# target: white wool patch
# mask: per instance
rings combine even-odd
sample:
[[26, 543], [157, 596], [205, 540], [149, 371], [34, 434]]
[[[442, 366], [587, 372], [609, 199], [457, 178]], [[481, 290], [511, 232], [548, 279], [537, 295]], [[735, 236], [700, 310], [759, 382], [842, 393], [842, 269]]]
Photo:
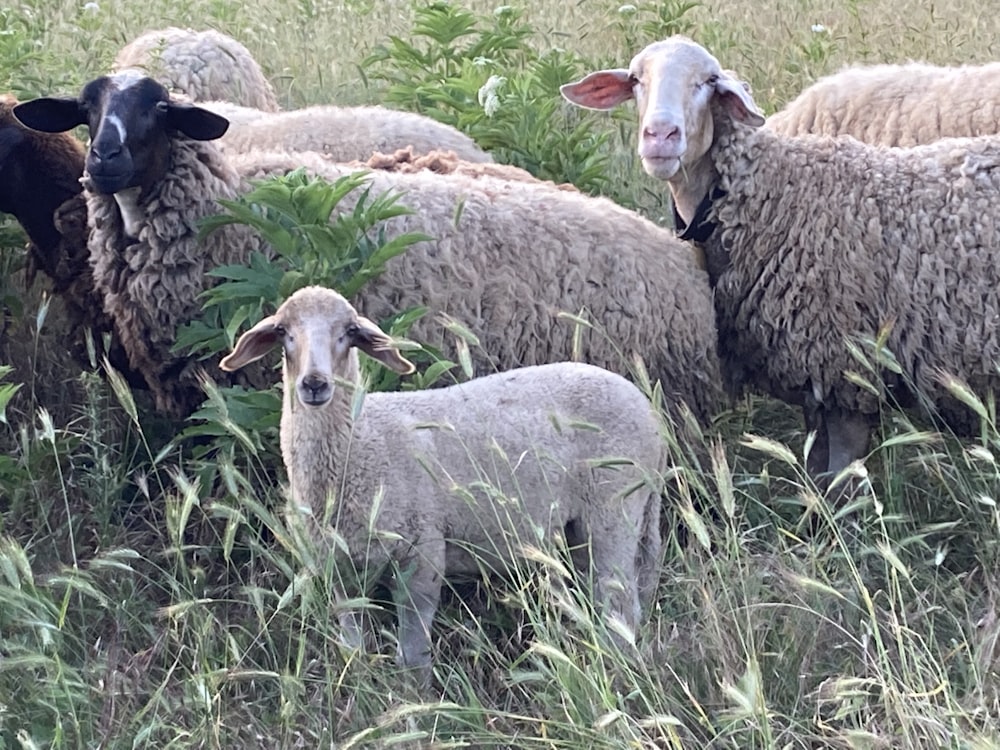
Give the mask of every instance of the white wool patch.
[[114, 196], [122, 217], [125, 233], [130, 237], [137, 238], [140, 227], [146, 217], [138, 205], [138, 199], [141, 187], [134, 187], [117, 192]]
[[108, 77], [110, 84], [115, 90], [122, 91], [133, 86], [146, 77], [146, 74], [140, 70], [135, 68], [127, 68]]

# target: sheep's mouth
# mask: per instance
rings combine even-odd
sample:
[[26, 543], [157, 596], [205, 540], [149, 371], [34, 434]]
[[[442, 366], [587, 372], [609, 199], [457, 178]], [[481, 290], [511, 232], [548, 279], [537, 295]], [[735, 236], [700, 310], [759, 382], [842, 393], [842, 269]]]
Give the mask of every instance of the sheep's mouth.
[[641, 159], [644, 170], [650, 175], [659, 179], [668, 179], [674, 176], [678, 171], [680, 164], [680, 158], [676, 156], [642, 156]]
[[132, 187], [130, 183], [132, 176], [131, 170], [120, 172], [112, 172], [88, 171], [89, 181], [89, 188], [94, 192], [101, 194], [110, 195]]

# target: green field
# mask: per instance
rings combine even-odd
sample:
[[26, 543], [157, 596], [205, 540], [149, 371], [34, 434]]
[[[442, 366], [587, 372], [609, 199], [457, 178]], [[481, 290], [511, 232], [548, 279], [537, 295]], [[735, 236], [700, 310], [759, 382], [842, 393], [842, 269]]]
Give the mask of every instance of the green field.
[[[25, 292], [23, 237], [12, 221], [0, 226], [0, 352], [15, 369], [0, 376], [0, 403], [9, 395], [0, 441], [0, 748], [678, 748], [992, 748], [1000, 746], [1000, 509], [1000, 440], [992, 397], [981, 393], [982, 435], [962, 442], [887, 408], [871, 455], [858, 472], [871, 489], [850, 505], [832, 505], [803, 474], [805, 439], [797, 412], [772, 400], [750, 396], [719, 416], [703, 445], [704, 462], [684, 461], [667, 478], [680, 500], [671, 517], [684, 531], [666, 541], [658, 599], [632, 650], [606, 647], [606, 627], [560, 573], [559, 560], [540, 554], [510, 582], [493, 581], [447, 596], [434, 631], [436, 667], [434, 690], [418, 692], [394, 668], [391, 616], [373, 608], [378, 635], [366, 654], [339, 647], [328, 587], [335, 569], [303, 574], [302, 551], [289, 541], [278, 509], [283, 502], [273, 426], [252, 449], [235, 437], [215, 454], [174, 438], [180, 429], [151, 414], [141, 394], [66, 361], [57, 300], [49, 308], [41, 279]], [[850, 63], [922, 60], [952, 64], [1000, 59], [1000, 14], [985, 4], [956, 0], [938, 7], [907, 0], [636, 2], [538, 0], [523, 9], [525, 60], [557, 48], [573, 52], [578, 67], [622, 66], [647, 42], [676, 30], [691, 34], [750, 83], [759, 106], [771, 113], [816, 78]], [[283, 107], [385, 102], [384, 84], [360, 63], [393, 35], [412, 39], [414, 4], [398, 0], [126, 1], [37, 0], [0, 6], [0, 87], [22, 98], [70, 93], [106, 70], [119, 47], [146, 29], [170, 25], [218, 28], [246, 44], [276, 87]], [[664, 186], [643, 175], [634, 157], [631, 111], [620, 117], [592, 115], [593, 132], [611, 133], [602, 184], [606, 193], [661, 222], [668, 213]], [[463, 5], [489, 26], [496, 6], [470, 0]]]

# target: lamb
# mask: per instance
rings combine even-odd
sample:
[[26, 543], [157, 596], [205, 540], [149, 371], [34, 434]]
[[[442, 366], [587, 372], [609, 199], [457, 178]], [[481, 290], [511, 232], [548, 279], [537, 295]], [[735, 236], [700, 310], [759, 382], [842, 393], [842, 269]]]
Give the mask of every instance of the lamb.
[[[428, 680], [432, 664], [430, 632], [445, 577], [479, 575], [481, 560], [490, 569], [504, 570], [522, 543], [536, 544], [540, 534], [563, 537], [584, 577], [592, 571], [597, 604], [634, 631], [656, 588], [661, 542], [659, 484], [665, 458], [657, 415], [644, 395], [624, 378], [586, 363], [560, 363], [510, 370], [439, 390], [367, 394], [360, 408], [355, 404], [359, 380], [357, 348], [399, 373], [408, 374], [415, 368], [393, 348], [393, 341], [334, 290], [308, 286], [295, 292], [276, 311], [243, 334], [220, 367], [231, 372], [283, 345], [284, 394], [280, 425], [281, 450], [288, 476], [293, 515], [301, 514], [312, 536], [322, 541], [329, 526], [343, 538], [357, 568], [407, 570], [391, 579], [398, 617], [397, 662]], [[348, 641], [361, 645], [355, 620], [350, 614], [341, 620]], [[327, 542], [328, 552], [341, 547]]]
[[79, 179], [83, 171], [84, 149], [78, 140], [68, 133], [53, 134], [34, 131], [23, 126], [12, 113], [18, 99], [10, 95], [0, 95], [0, 211], [13, 214], [29, 237], [26, 277], [30, 285], [38, 271], [50, 280], [52, 292], [63, 301], [68, 325], [67, 338], [73, 359], [83, 366], [90, 364], [83, 331], [91, 329], [98, 355], [107, 354], [115, 367], [131, 381], [135, 380], [121, 347], [114, 345], [106, 353], [101, 350], [103, 334], [113, 331], [111, 320], [104, 312], [100, 297], [94, 287], [87, 248], [86, 206]]
[[[218, 144], [228, 153], [256, 150], [316, 151], [337, 163], [368, 159], [373, 153], [391, 151], [409, 146], [419, 153], [435, 150], [453, 151], [461, 160], [476, 163], [492, 163], [492, 157], [476, 145], [472, 139], [457, 129], [420, 114], [374, 106], [345, 107], [328, 105], [315, 106], [231, 122], [230, 129]], [[218, 110], [214, 104], [209, 109]]]
[[[481, 346], [472, 348], [473, 364], [479, 373], [575, 358], [627, 374], [635, 355], [642, 355], [652, 380], [660, 380], [671, 416], [683, 414], [685, 405], [704, 425], [723, 405], [711, 294], [706, 275], [692, 250], [665, 230], [607, 200], [564, 191], [547, 184], [502, 181], [492, 178], [373, 172], [368, 177], [374, 195], [394, 190], [414, 212], [384, 224], [387, 237], [414, 231], [432, 236], [389, 262], [383, 275], [364, 286], [357, 303], [367, 317], [381, 320], [403, 309], [424, 305], [431, 311], [413, 330], [412, 335], [454, 357], [454, 343], [432, 317], [443, 312], [464, 323], [480, 338]], [[79, 99], [42, 98], [19, 105], [15, 114], [30, 126], [57, 131], [88, 123], [93, 142], [87, 161], [87, 198], [92, 227], [90, 245], [96, 284], [134, 366], [143, 372], [160, 411], [185, 416], [202, 401], [197, 364], [172, 350], [178, 328], [199, 314], [199, 295], [210, 283], [204, 272], [219, 264], [245, 262], [251, 250], [270, 251], [250, 228], [231, 224], [199, 241], [198, 220], [219, 213], [217, 198], [232, 198], [248, 187], [247, 180], [284, 173], [305, 164], [312, 173], [330, 180], [352, 172], [315, 154], [253, 153], [224, 157], [211, 141], [225, 131], [225, 120], [199, 107], [171, 101], [163, 86], [130, 73], [96, 79], [85, 87]], [[559, 318], [562, 311], [585, 316], [593, 330]], [[358, 196], [350, 194], [337, 211], [352, 211]]]
[[868, 143], [889, 146], [911, 146], [928, 143], [946, 137], [968, 137], [1000, 133], [1000, 62], [956, 67], [943, 67], [924, 63], [912, 62], [900, 65], [881, 65], [853, 67], [819, 80], [767, 120], [766, 127], [782, 135], [822, 134], [827, 135], [849, 135]]
[[814, 475], [834, 475], [867, 452], [871, 423], [888, 393], [873, 393], [844, 377], [845, 371], [860, 369], [845, 341], [859, 334], [873, 337], [889, 325], [888, 345], [902, 372], [883, 372], [885, 385], [900, 403], [908, 393], [959, 433], [978, 431], [978, 419], [945, 387], [943, 372], [962, 380], [979, 393], [1000, 386], [996, 363], [1000, 357], [1000, 265], [1000, 224], [994, 219], [1000, 208], [1000, 138], [946, 139], [911, 149], [874, 147], [849, 138], [782, 136], [765, 127], [751, 97], [703, 47], [682, 36], [650, 44], [633, 59], [629, 69], [596, 72], [562, 89], [568, 100], [581, 106], [608, 109], [633, 97], [638, 101], [640, 129], [638, 152], [647, 173], [668, 182], [686, 237], [703, 242], [714, 288], [723, 370], [732, 387], [752, 386], [804, 408], [807, 427], [818, 435], [807, 464]]
[[198, 31], [173, 27], [145, 32], [120, 50], [113, 63], [114, 72], [135, 67], [176, 91], [185, 93], [195, 101], [222, 100], [268, 112], [278, 112], [279, 106], [275, 92], [259, 65], [245, 46], [231, 37], [215, 30]]

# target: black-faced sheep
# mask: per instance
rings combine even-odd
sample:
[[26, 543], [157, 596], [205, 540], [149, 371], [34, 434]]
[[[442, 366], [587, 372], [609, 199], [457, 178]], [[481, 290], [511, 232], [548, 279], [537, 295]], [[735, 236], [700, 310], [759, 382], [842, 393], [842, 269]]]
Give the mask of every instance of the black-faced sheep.
[[277, 112], [279, 108], [275, 92], [259, 65], [245, 46], [231, 37], [215, 30], [199, 31], [171, 27], [145, 32], [120, 50], [113, 64], [113, 71], [136, 68], [175, 91], [184, 93], [195, 101], [221, 100], [267, 112]]
[[[84, 329], [91, 329], [99, 356], [103, 335], [113, 330], [111, 319], [104, 313], [101, 296], [94, 287], [87, 246], [88, 232], [85, 201], [79, 181], [84, 165], [83, 145], [69, 133], [43, 133], [26, 128], [13, 116], [13, 109], [19, 102], [12, 96], [0, 94], [0, 211], [13, 214], [29, 237], [27, 279], [30, 283], [39, 270], [50, 282], [52, 292], [63, 301], [69, 329], [65, 332], [69, 350], [79, 365], [86, 366], [90, 360], [85, 346]], [[113, 365], [134, 382], [122, 348], [113, 344], [108, 354]]]
[[[645, 396], [622, 376], [582, 363], [560, 363], [507, 371], [438, 390], [368, 394], [358, 409], [355, 392], [359, 382], [357, 347], [396, 372], [411, 373], [414, 367], [395, 350], [390, 339], [333, 290], [309, 286], [294, 293], [275, 312], [242, 335], [221, 368], [238, 369], [280, 346], [284, 349], [284, 394], [280, 433], [294, 516], [299, 516], [324, 551], [341, 549], [324, 530], [333, 528], [346, 543], [351, 559], [361, 568], [378, 571], [390, 564], [407, 573], [392, 577], [399, 624], [397, 658], [401, 667], [418, 669], [425, 682], [431, 676], [431, 627], [446, 577], [478, 575], [481, 568], [505, 570], [524, 544], [537, 544], [540, 534], [563, 536], [568, 545], [590, 553], [573, 556], [586, 578], [592, 571], [597, 605], [634, 631], [655, 589], [659, 559], [660, 472], [665, 460], [658, 418]], [[360, 638], [353, 616], [342, 619], [346, 640], [356, 645]]]
[[865, 145], [851, 138], [785, 137], [766, 129], [748, 92], [701, 46], [680, 36], [650, 45], [634, 58], [629, 69], [600, 71], [562, 89], [570, 102], [604, 110], [635, 97], [639, 111], [638, 151], [646, 172], [668, 182], [687, 236], [703, 240], [714, 288], [724, 373], [736, 386], [750, 385], [804, 407], [808, 427], [819, 431], [809, 466], [814, 473], [835, 473], [867, 452], [869, 425], [885, 394], [875, 394], [844, 377], [845, 371], [860, 369], [845, 341], [858, 334], [875, 337], [884, 326], [892, 325], [887, 344], [899, 363], [901, 374], [884, 373], [886, 383], [900, 399], [912, 383], [921, 402], [961, 432], [975, 429], [976, 417], [943, 386], [939, 375], [945, 371], [967, 382], [978, 393], [1000, 386], [997, 363], [1000, 358], [1000, 221], [1000, 138], [948, 139], [914, 149], [889, 149]]
[[[398, 217], [385, 224], [386, 236], [419, 231], [435, 239], [412, 246], [361, 292], [357, 304], [368, 317], [380, 319], [422, 304], [432, 312], [414, 328], [413, 335], [453, 355], [454, 345], [432, 318], [442, 312], [466, 324], [482, 341], [472, 352], [478, 373], [574, 358], [578, 346], [582, 360], [627, 373], [632, 355], [641, 354], [652, 378], [660, 380], [673, 415], [682, 401], [704, 421], [722, 404], [712, 303], [707, 277], [690, 248], [656, 225], [606, 200], [563, 191], [545, 183], [510, 182], [491, 178], [374, 172], [369, 177], [374, 194], [395, 190], [415, 213]], [[88, 123], [92, 137], [87, 182], [95, 281], [134, 365], [143, 371], [162, 411], [185, 415], [202, 400], [193, 362], [172, 351], [178, 328], [199, 314], [199, 295], [211, 282], [204, 272], [217, 265], [245, 261], [252, 248], [266, 249], [261, 239], [247, 227], [231, 224], [198, 241], [198, 221], [219, 212], [218, 198], [231, 198], [248, 187], [247, 180], [288, 172], [304, 164], [315, 174], [332, 180], [351, 171], [314, 154], [252, 154], [224, 156], [211, 141], [225, 130], [225, 120], [199, 107], [171, 101], [165, 89], [150, 79], [126, 74], [91, 81], [78, 99], [40, 99], [20, 105], [15, 114], [34, 127], [57, 131]], [[559, 319], [563, 311], [585, 316], [596, 328], [578, 333], [574, 324]], [[352, 211], [357, 195], [349, 195], [337, 210]]]
[[903, 147], [929, 143], [944, 137], [968, 137], [1000, 133], [1000, 63], [947, 67], [914, 62], [900, 65], [881, 65], [853, 67], [819, 80], [767, 120], [766, 127], [781, 135], [850, 135], [867, 143]]

